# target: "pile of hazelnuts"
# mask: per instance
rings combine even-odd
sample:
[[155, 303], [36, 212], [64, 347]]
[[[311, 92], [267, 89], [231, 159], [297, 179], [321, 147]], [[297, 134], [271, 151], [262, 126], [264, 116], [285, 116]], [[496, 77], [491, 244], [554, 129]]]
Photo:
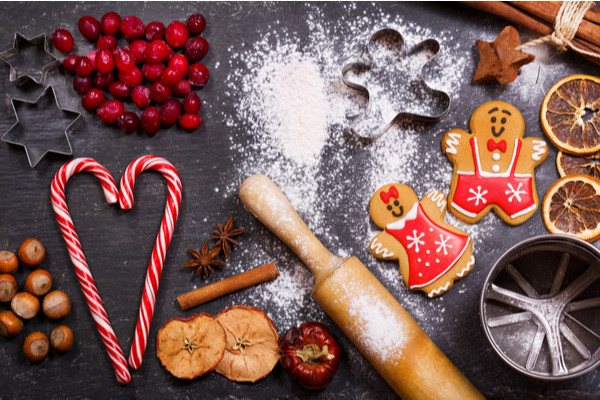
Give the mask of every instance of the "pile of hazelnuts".
[[[52, 320], [59, 320], [63, 318], [71, 311], [71, 301], [68, 295], [59, 290], [50, 291], [53, 283], [52, 275], [41, 268], [30, 273], [25, 282], [25, 291], [18, 292], [17, 283], [13, 275], [17, 270], [20, 263], [28, 267], [37, 268], [45, 258], [45, 249], [41, 242], [33, 237], [24, 241], [18, 250], [18, 258], [13, 252], [5, 250], [0, 251], [0, 303], [10, 303], [11, 310], [0, 311], [0, 334], [5, 337], [11, 338], [19, 334], [23, 328], [23, 320], [29, 320], [36, 316], [40, 309], [40, 301], [38, 297], [44, 296], [41, 307], [45, 316]], [[24, 354], [30, 361], [35, 362], [42, 360], [49, 354], [50, 347], [59, 352], [66, 352], [73, 346], [73, 331], [65, 325], [60, 325], [51, 332], [49, 341], [45, 334], [41, 332], [31, 333], [25, 340], [23, 347]]]
[[[145, 25], [137, 16], [128, 16], [122, 19], [117, 12], [109, 12], [102, 17], [100, 22], [94, 17], [87, 15], [80, 18], [78, 25], [80, 33], [88, 40], [96, 43], [97, 50], [93, 50], [86, 56], [70, 55], [65, 58], [62, 64], [67, 73], [76, 74], [73, 80], [73, 89], [83, 95], [82, 107], [91, 112], [95, 111], [100, 120], [108, 124], [117, 124], [127, 132], [135, 132], [140, 126], [144, 132], [153, 135], [159, 131], [161, 125], [170, 126], [178, 123], [181, 128], [191, 132], [201, 126], [202, 119], [199, 114], [201, 103], [199, 96], [191, 91], [191, 87], [202, 88], [207, 84], [209, 76], [208, 68], [199, 61], [208, 53], [209, 45], [205, 38], [197, 36], [190, 39], [190, 35], [200, 35], [206, 27], [206, 19], [200, 14], [192, 14], [185, 25], [182, 21], [173, 21], [166, 28], [162, 22], [154, 21]], [[66, 54], [70, 53], [74, 46], [73, 36], [67, 29], [59, 28], [50, 35], [53, 47]], [[126, 111], [123, 101], [131, 99], [139, 109], [143, 109], [140, 119], [137, 113]], [[128, 47], [118, 48], [116, 36], [119, 32], [130, 43]], [[106, 99], [103, 89], [107, 89], [113, 99]], [[172, 95], [183, 98], [183, 116], [181, 102]], [[183, 54], [175, 54], [176, 49], [183, 49]]]

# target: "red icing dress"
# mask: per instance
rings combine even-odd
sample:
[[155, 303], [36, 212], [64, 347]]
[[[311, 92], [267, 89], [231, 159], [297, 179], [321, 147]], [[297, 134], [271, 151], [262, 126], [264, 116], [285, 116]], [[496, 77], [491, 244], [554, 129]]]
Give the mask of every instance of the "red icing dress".
[[492, 173], [482, 171], [478, 151], [476, 138], [472, 137], [470, 141], [475, 168], [475, 172], [465, 172], [457, 171], [458, 177], [456, 187], [451, 205], [455, 209], [466, 216], [473, 218], [485, 208], [491, 204], [497, 205], [512, 218], [516, 218], [534, 210], [536, 206], [533, 195], [533, 177], [529, 174], [514, 174], [522, 143], [519, 139], [515, 139], [515, 147], [509, 169], [502, 173]]
[[409, 267], [409, 275], [408, 284], [410, 289], [424, 287], [438, 279], [455, 265], [467, 248], [470, 242], [469, 235], [458, 234], [436, 224], [429, 218], [419, 203], [415, 203], [409, 212], [402, 219], [387, 225], [385, 230], [402, 244], [408, 255]]

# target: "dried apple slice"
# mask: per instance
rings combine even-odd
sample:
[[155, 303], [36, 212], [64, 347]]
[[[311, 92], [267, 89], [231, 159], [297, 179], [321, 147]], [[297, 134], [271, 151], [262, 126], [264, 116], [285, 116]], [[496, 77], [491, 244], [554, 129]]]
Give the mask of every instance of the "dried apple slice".
[[186, 319], [176, 318], [170, 319], [162, 326], [157, 335], [157, 355], [164, 367], [177, 378], [184, 379], [193, 379], [204, 375], [214, 370], [223, 357], [226, 343], [225, 331], [215, 317], [209, 314], [201, 313]]
[[275, 366], [280, 359], [279, 346], [279, 336], [272, 321], [264, 312], [253, 307], [245, 306], [233, 306], [218, 314], [217, 319], [225, 330], [227, 343], [224, 356], [217, 366], [215, 370], [230, 380], [240, 382], [255, 382], [267, 376]]

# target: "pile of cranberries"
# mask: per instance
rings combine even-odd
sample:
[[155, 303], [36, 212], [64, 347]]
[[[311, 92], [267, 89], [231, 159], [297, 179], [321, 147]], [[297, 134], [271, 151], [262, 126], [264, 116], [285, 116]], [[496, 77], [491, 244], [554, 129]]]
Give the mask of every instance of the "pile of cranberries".
[[[192, 14], [185, 24], [179, 21], [173, 21], [166, 28], [162, 22], [154, 21], [145, 25], [137, 16], [129, 16], [122, 19], [116, 12], [108, 12], [99, 21], [91, 16], [82, 16], [78, 25], [80, 33], [88, 40], [96, 43], [97, 49], [84, 56], [70, 55], [64, 59], [63, 66], [66, 72], [76, 75], [73, 80], [73, 89], [83, 95], [82, 106], [89, 112], [95, 111], [100, 120], [108, 124], [117, 124], [127, 132], [136, 131], [140, 125], [143, 131], [149, 134], [156, 134], [162, 125], [169, 126], [178, 123], [184, 129], [190, 131], [197, 129], [202, 121], [198, 113], [201, 107], [201, 101], [198, 95], [191, 91], [192, 87], [202, 88], [208, 83], [209, 72], [205, 65], [199, 62], [208, 53], [209, 45], [205, 38], [199, 36], [206, 28], [206, 19], [200, 14]], [[73, 50], [74, 40], [70, 32], [62, 27], [52, 32], [51, 39], [53, 47], [66, 54]], [[140, 119], [137, 113], [126, 111], [123, 102], [130, 99], [142, 110]], [[119, 32], [130, 43], [128, 47], [118, 48], [116, 36]], [[103, 89], [107, 89], [113, 99], [106, 99]], [[174, 54], [180, 48], [183, 54]], [[184, 98], [183, 102], [173, 96]]]

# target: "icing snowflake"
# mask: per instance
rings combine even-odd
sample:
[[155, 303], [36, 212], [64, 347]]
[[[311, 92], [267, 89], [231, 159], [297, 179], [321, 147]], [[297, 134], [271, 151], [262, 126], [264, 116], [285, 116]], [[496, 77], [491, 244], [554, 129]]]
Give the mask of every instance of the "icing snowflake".
[[482, 196], [485, 196], [488, 192], [487, 190], [483, 190], [483, 193], [481, 190], [481, 186], [477, 186], [477, 192], [475, 192], [471, 187], [468, 191], [476, 196], [472, 197], [471, 197], [467, 199], [467, 201], [471, 201], [475, 200], [475, 206], [478, 206], [480, 201], [484, 204], [488, 203], [487, 202], [487, 200]]
[[507, 195], [511, 195], [508, 200], [510, 203], [516, 197], [519, 203], [520, 201], [521, 203], [521, 199], [520, 195], [522, 194], [526, 194], [526, 190], [520, 190], [523, 184], [521, 183], [520, 182], [517, 188], [518, 189], [514, 189], [510, 182], [507, 184], [510, 190], [506, 190], [505, 193]]
[[417, 235], [417, 230], [413, 230], [413, 236], [407, 236], [406, 239], [412, 242], [406, 247], [409, 249], [414, 245], [415, 247], [415, 252], [418, 253], [419, 251], [419, 245], [423, 245], [426, 243], [420, 239], [426, 234], [422, 233], [418, 236]]
[[444, 238], [442, 234], [440, 234], [440, 241], [435, 241], [434, 244], [439, 246], [436, 251], [436, 253], [438, 253], [443, 250], [444, 254], [444, 255], [448, 255], [448, 253], [447, 249], [453, 247], [452, 245], [448, 243], [451, 239], [452, 238], [448, 235], [444, 240]]

